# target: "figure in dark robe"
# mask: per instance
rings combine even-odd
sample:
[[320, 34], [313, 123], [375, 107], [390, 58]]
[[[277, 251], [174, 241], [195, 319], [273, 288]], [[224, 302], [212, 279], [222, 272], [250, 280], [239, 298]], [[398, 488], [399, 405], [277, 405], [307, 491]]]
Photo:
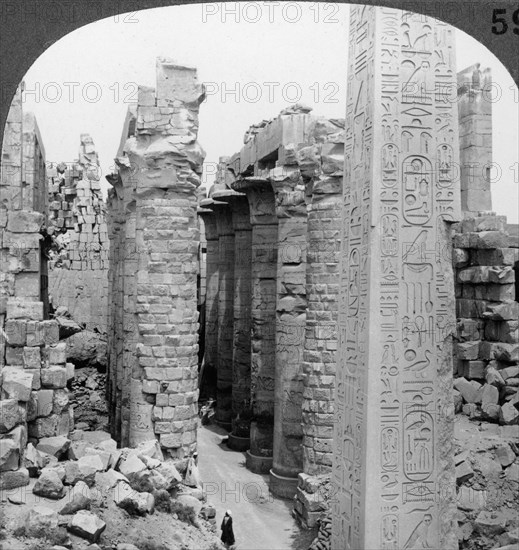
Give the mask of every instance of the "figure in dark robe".
[[227, 510], [223, 519], [221, 526], [222, 533], [221, 540], [226, 546], [228, 548], [235, 544], [235, 539], [233, 531], [232, 522], [232, 515], [230, 510]]

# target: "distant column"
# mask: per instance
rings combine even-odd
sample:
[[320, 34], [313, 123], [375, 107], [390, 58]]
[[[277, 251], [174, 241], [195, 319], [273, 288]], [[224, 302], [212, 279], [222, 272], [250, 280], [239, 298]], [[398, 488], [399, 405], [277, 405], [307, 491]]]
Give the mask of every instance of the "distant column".
[[470, 212], [487, 211], [492, 211], [490, 176], [492, 164], [492, 84], [490, 67], [481, 71], [479, 63], [467, 68], [457, 74], [458, 96], [458, 111], [460, 146], [461, 194], [461, 210]]
[[219, 242], [218, 287], [218, 323], [217, 380], [216, 422], [230, 432], [232, 427], [232, 372], [233, 350], [233, 311], [234, 289], [234, 231], [232, 223], [232, 211], [229, 205], [223, 201], [218, 201], [215, 196], [210, 208], [214, 211]]
[[350, 19], [342, 241], [340, 279], [339, 334], [336, 385], [336, 409], [332, 479], [334, 490], [331, 549], [457, 548], [453, 431], [452, 372], [452, 333], [455, 317], [455, 309], [449, 223], [459, 220], [459, 186], [454, 168], [458, 165], [458, 120], [456, 103], [448, 100], [456, 86], [454, 67], [454, 28], [423, 15], [386, 8], [353, 6]]
[[235, 238], [234, 297], [233, 369], [232, 384], [232, 432], [229, 436], [229, 447], [239, 451], [244, 451], [248, 449], [250, 444], [250, 417], [251, 397], [250, 393], [251, 371], [251, 277], [252, 243], [252, 229], [248, 201], [245, 195], [233, 197], [230, 202], [232, 209], [232, 219]]
[[204, 221], [205, 233], [207, 243], [206, 258], [206, 284], [205, 307], [205, 327], [204, 364], [202, 376], [203, 380], [208, 380], [212, 379], [212, 372], [216, 373], [218, 344], [218, 291], [219, 259], [219, 244], [215, 213], [208, 207], [213, 203], [212, 199], [205, 199], [200, 202], [200, 207], [198, 213]]
[[298, 474], [303, 470], [303, 457], [302, 446], [303, 438], [302, 425], [303, 377], [302, 366], [307, 303], [306, 298], [307, 207], [305, 197], [305, 187], [297, 166], [283, 166], [270, 171], [270, 180], [276, 195], [276, 214], [278, 218], [276, 304], [276, 346], [274, 448], [273, 466], [270, 472], [270, 491], [277, 495], [291, 499], [296, 491]]
[[251, 285], [252, 294], [251, 307], [251, 384], [250, 391], [252, 411], [250, 434], [250, 449], [246, 455], [246, 467], [256, 473], [267, 473], [272, 466], [274, 406], [276, 292], [277, 240], [278, 220], [275, 214], [274, 194], [268, 180], [256, 178], [244, 178], [233, 183], [233, 189], [245, 193], [249, 203], [252, 230]]

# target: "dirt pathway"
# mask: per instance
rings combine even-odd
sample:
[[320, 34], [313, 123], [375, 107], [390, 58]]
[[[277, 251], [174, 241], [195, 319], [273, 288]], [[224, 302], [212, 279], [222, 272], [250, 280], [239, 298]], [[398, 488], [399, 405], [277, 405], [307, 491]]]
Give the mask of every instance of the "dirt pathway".
[[217, 524], [219, 529], [224, 514], [227, 509], [232, 511], [237, 550], [307, 550], [314, 536], [313, 532], [300, 529], [291, 515], [292, 502], [272, 496], [268, 490], [268, 476], [255, 474], [245, 468], [245, 454], [230, 450], [221, 440], [227, 435], [226, 431], [215, 426], [199, 426], [198, 434], [199, 468], [209, 502], [215, 506], [217, 511]]

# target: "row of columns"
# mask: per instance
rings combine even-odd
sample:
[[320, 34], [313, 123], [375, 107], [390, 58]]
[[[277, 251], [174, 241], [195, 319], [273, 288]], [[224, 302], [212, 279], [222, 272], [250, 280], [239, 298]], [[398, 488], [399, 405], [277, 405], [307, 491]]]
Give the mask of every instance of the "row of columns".
[[[204, 371], [215, 368], [217, 380], [216, 422], [230, 431], [229, 446], [237, 450], [247, 450], [246, 466], [256, 473], [270, 473], [270, 487], [273, 493], [285, 497], [293, 497], [297, 487], [297, 477], [300, 472], [323, 473], [330, 471], [332, 462], [333, 390], [335, 367], [337, 293], [338, 249], [329, 251], [325, 241], [336, 238], [340, 219], [336, 203], [342, 188], [343, 123], [315, 119], [309, 147], [301, 147], [301, 164], [294, 153], [284, 165], [269, 170], [266, 177], [238, 177], [230, 186], [217, 183], [209, 198], [202, 200], [198, 211], [204, 222], [207, 242], [207, 275], [206, 320]], [[326, 271], [327, 282], [324, 286], [317, 283]]]

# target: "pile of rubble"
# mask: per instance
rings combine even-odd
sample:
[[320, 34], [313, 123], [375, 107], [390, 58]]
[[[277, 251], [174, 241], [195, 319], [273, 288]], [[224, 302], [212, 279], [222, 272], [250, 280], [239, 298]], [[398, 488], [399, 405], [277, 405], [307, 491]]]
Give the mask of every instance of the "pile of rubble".
[[487, 422], [475, 423], [463, 415], [457, 415], [455, 424], [457, 500], [458, 504], [458, 537], [461, 550], [475, 550], [481, 548], [506, 548], [519, 542], [519, 503], [517, 499], [519, 488], [519, 449], [518, 442], [519, 426], [501, 426]]
[[[519, 542], [519, 501], [516, 497], [519, 493], [519, 426], [500, 426], [496, 423], [475, 421], [462, 414], [455, 416], [456, 474], [456, 485], [458, 536], [460, 550], [478, 550], [482, 549], [507, 550], [517, 550]], [[299, 516], [298, 512], [303, 501], [306, 509], [315, 511], [307, 515], [319, 528], [318, 534], [308, 550], [331, 550], [331, 521], [330, 500], [333, 495], [327, 491], [325, 477], [313, 477], [300, 474], [298, 492], [295, 498], [295, 516]], [[304, 526], [304, 518], [299, 518]]]
[[71, 404], [74, 408], [75, 428], [83, 430], [108, 430], [108, 413], [105, 395], [106, 374], [100, 372], [94, 367], [84, 367], [76, 370], [75, 377], [72, 382]]
[[[206, 504], [194, 458], [174, 462], [165, 460], [157, 440], [143, 442], [136, 448], [117, 449], [117, 443], [106, 432], [74, 430], [69, 438], [62, 436], [42, 438], [36, 446], [28, 444], [22, 460], [22, 468], [27, 478], [27, 487], [12, 490], [7, 486], [1, 497], [12, 505], [5, 527], [7, 548], [22, 548], [26, 538], [40, 539], [41, 548], [59, 550], [63, 548], [74, 549], [161, 550], [176, 548], [220, 548], [215, 535], [215, 508]], [[130, 518], [133, 522], [152, 515], [161, 517], [169, 526], [158, 531], [145, 528], [131, 533], [117, 525]], [[196, 528], [198, 535], [190, 537], [194, 546], [166, 539], [172, 523], [187, 522], [190, 529]], [[146, 538], [150, 532], [153, 545]], [[23, 506], [21, 515], [18, 506]]]
[[322, 517], [319, 521], [319, 528], [317, 536], [314, 540], [308, 550], [329, 550], [331, 541], [331, 513], [329, 512], [322, 515]]

